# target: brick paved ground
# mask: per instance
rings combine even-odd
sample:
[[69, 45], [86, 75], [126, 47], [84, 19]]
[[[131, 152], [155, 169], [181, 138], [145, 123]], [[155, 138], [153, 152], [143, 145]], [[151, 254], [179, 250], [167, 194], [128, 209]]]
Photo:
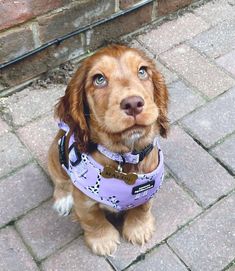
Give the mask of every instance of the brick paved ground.
[[56, 130], [56, 126], [53, 120], [52, 108], [58, 98], [64, 91], [65, 85], [50, 85], [46, 88], [28, 88], [10, 97], [1, 99], [0, 140], [0, 271], [22, 270], [67, 271], [73, 270], [86, 271], [132, 270], [181, 271], [191, 270], [196, 271], [235, 271], [235, 265], [235, 88], [235, 0], [218, 0], [209, 3], [172, 21], [163, 24], [137, 37], [132, 41], [132, 45], [144, 49], [148, 55], [156, 57], [156, 63], [165, 76], [170, 92], [170, 117], [172, 126], [171, 133], [168, 140], [161, 140], [169, 175], [160, 191], [156, 196], [153, 210], [157, 220], [157, 229], [151, 241], [143, 247], [133, 246], [122, 240], [121, 244], [114, 257], [105, 258], [92, 255], [84, 244], [82, 231], [78, 223], [71, 222], [70, 217], [64, 218], [58, 217], [52, 209], [52, 188], [46, 168], [46, 154], [48, 146]]

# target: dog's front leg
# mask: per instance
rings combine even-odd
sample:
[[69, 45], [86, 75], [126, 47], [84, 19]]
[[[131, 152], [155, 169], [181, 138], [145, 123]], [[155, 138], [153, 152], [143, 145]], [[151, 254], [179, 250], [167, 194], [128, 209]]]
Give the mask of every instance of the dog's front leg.
[[151, 212], [152, 203], [152, 199], [150, 201], [142, 205], [127, 211], [124, 218], [123, 232], [123, 236], [125, 239], [133, 244], [138, 244], [142, 245], [150, 239], [155, 229], [155, 220]]
[[74, 189], [73, 197], [74, 199], [74, 209], [80, 223], [84, 231], [85, 240], [88, 246], [95, 254], [100, 255], [110, 255], [115, 252], [119, 243], [119, 233], [111, 223], [107, 220], [103, 211], [99, 206], [99, 203], [92, 200], [80, 191], [78, 189]]

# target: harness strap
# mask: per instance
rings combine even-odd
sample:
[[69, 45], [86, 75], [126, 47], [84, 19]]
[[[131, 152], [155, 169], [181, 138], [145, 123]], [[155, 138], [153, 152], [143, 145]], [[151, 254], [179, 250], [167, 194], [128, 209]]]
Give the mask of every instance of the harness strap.
[[68, 162], [66, 158], [66, 143], [65, 145], [66, 141], [66, 134], [60, 138], [58, 142], [59, 154], [59, 158], [61, 165], [62, 165], [66, 168], [68, 169]]
[[[115, 161], [123, 165], [124, 164], [126, 163], [137, 164], [143, 160], [153, 149], [156, 145], [159, 147], [158, 145], [157, 138], [154, 138], [153, 143], [150, 144], [140, 151], [135, 150], [132, 152], [120, 154], [119, 153], [115, 153], [109, 150], [105, 147], [101, 145], [97, 145], [97, 149], [104, 155], [110, 159]], [[64, 165], [68, 170], [68, 163], [66, 157], [66, 152], [65, 148], [66, 136], [68, 135], [69, 131], [69, 126], [63, 122], [59, 122], [58, 124], [59, 128], [65, 131], [66, 133], [59, 141], [59, 154], [61, 165]], [[81, 154], [77, 148], [75, 142], [69, 146], [69, 154], [73, 148], [76, 155], [77, 160], [75, 161], [71, 161], [72, 165], [75, 166], [79, 164], [81, 160]]]
[[153, 149], [157, 144], [158, 146], [157, 138], [155, 138], [153, 142], [140, 151], [137, 151], [135, 150], [132, 152], [120, 154], [119, 153], [115, 153], [109, 150], [105, 147], [101, 145], [97, 145], [97, 149], [104, 155], [110, 159], [115, 161], [121, 164], [129, 163], [133, 164], [137, 164], [143, 160]]
[[145, 157], [146, 156], [152, 151], [154, 147], [153, 144], [150, 144], [143, 149], [144, 150], [139, 151], [139, 152], [134, 150], [132, 153], [132, 154], [137, 155], [139, 155], [139, 162], [141, 162]]

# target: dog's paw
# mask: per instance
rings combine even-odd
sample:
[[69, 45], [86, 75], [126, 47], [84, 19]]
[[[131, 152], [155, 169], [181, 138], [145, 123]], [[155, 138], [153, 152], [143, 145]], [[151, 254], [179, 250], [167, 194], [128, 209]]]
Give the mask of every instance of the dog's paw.
[[110, 256], [115, 253], [119, 244], [120, 244], [119, 237], [119, 232], [114, 228], [110, 227], [107, 231], [102, 231], [102, 233], [96, 232], [96, 234], [95, 235], [91, 234], [85, 232], [85, 239], [88, 246], [92, 251], [95, 254], [102, 256]]
[[133, 219], [128, 219], [128, 216], [124, 223], [123, 230], [123, 235], [124, 239], [125, 239], [133, 244], [143, 245], [145, 243], [151, 238], [155, 230], [155, 220], [152, 214], [150, 214], [147, 219], [142, 221], [143, 220]]
[[71, 194], [69, 194], [66, 196], [56, 200], [54, 203], [53, 208], [57, 211], [60, 216], [65, 216], [69, 215], [70, 212], [73, 205], [73, 198]]

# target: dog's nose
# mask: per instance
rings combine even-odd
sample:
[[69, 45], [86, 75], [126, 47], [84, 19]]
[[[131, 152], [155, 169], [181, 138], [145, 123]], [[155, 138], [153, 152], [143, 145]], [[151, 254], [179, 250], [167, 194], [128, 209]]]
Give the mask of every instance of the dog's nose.
[[139, 96], [131, 96], [122, 100], [120, 104], [121, 109], [128, 115], [133, 116], [135, 116], [141, 113], [143, 109], [144, 104], [144, 100]]

